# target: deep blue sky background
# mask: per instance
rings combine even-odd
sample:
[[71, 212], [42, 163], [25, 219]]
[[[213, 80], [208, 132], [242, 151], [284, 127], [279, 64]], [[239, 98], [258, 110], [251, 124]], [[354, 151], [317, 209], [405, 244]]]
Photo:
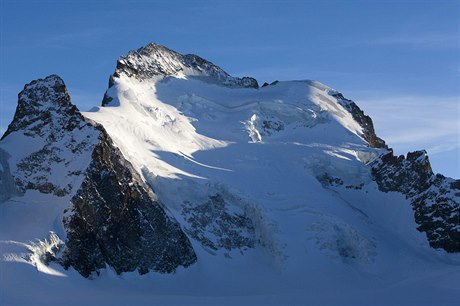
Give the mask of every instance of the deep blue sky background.
[[350, 0], [302, 1], [279, 0], [253, 1], [128, 1], [38, 1], [0, 0], [0, 134], [4, 131], [12, 118], [17, 101], [17, 94], [28, 81], [54, 73], [60, 75], [68, 86], [73, 100], [83, 111], [100, 104], [109, 76], [114, 71], [117, 58], [152, 41], [162, 44], [181, 53], [195, 53], [217, 64], [235, 76], [254, 76], [261, 84], [265, 81], [300, 79], [316, 79], [340, 91], [358, 103], [374, 120], [378, 134], [401, 155], [410, 150], [427, 149], [435, 171], [460, 179], [460, 1], [441, 0], [355, 1]]

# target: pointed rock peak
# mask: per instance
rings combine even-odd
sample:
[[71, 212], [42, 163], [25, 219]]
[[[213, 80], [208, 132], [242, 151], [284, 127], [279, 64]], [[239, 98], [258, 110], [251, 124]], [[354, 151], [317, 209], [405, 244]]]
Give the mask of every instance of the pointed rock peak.
[[[161, 53], [162, 54], [168, 54], [168, 53], [180, 56], [180, 54], [162, 45], [152, 42], [145, 46], [138, 49], [137, 51], [139, 54], [146, 55], [152, 55], [156, 54], [157, 55]], [[129, 51], [132, 52], [134, 51]]]
[[64, 106], [70, 105], [70, 98], [63, 80], [57, 75], [51, 75], [43, 79], [35, 80], [25, 85], [23, 90], [19, 94], [19, 102], [26, 105], [39, 109], [47, 108], [51, 105]]
[[25, 85], [23, 90], [18, 94], [18, 103], [13, 120], [9, 125], [7, 130], [1, 139], [16, 131], [22, 131], [29, 135], [42, 133], [42, 128], [52, 122], [64, 117], [70, 117], [77, 114], [80, 119], [81, 115], [75, 105], [73, 105], [64, 82], [58, 75], [51, 75], [43, 79], [37, 79]]
[[421, 150], [417, 151], [409, 152], [407, 155], [407, 159], [410, 161], [414, 161], [418, 160], [421, 161], [426, 162], [428, 158], [428, 155], [426, 150]]
[[253, 78], [246, 77], [240, 78], [233, 77], [216, 65], [196, 55], [191, 54], [183, 55], [161, 45], [155, 43], [151, 43], [135, 51], [131, 51], [125, 56], [120, 57], [117, 63], [116, 70], [109, 82], [109, 88], [113, 85], [113, 78], [118, 78], [122, 75], [135, 78], [140, 81], [144, 81], [155, 77], [176, 76], [188, 76], [199, 77], [225, 86], [236, 87], [245, 87], [258, 88], [258, 82]]
[[157, 76], [163, 76], [174, 75], [185, 68], [183, 64], [182, 55], [167, 48], [150, 42], [147, 46], [140, 48], [136, 51], [131, 51], [125, 56], [120, 57], [117, 63], [117, 67], [113, 77], [120, 77], [121, 75], [125, 75], [129, 77], [134, 77], [140, 80], [148, 79]]
[[426, 175], [431, 176], [434, 174], [432, 170], [427, 151], [425, 150], [418, 150], [420, 151], [409, 152], [407, 155], [406, 159], [409, 163], [413, 164], [417, 167], [417, 171]]

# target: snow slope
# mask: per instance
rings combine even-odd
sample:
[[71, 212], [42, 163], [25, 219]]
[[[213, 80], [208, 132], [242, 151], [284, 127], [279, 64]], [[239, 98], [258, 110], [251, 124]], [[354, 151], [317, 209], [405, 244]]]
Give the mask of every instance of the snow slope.
[[[410, 204], [399, 194], [379, 192], [366, 165], [378, 154], [380, 149], [370, 148], [360, 136], [361, 128], [332, 95], [335, 91], [317, 82], [309, 81], [282, 82], [258, 89], [246, 88], [227, 88], [190, 77], [184, 78], [167, 77], [151, 82], [140, 82], [121, 76], [108, 91], [114, 100], [106, 107], [99, 108], [85, 115], [105, 126], [126, 157], [133, 162], [165, 203], [187, 229], [188, 225], [183, 214], [183, 203], [203, 203], [209, 195], [221, 194], [226, 198], [231, 210], [242, 212], [255, 221], [255, 231], [260, 247], [241, 253], [210, 249], [203, 246], [198, 262], [206, 264], [215, 260], [223, 260], [213, 272], [228, 277], [230, 261], [242, 261], [242, 265], [254, 272], [262, 262], [260, 269], [279, 273], [275, 287], [285, 287], [290, 296], [311, 286], [320, 292], [334, 283], [333, 279], [342, 273], [345, 280], [352, 275], [353, 283], [359, 283], [354, 289], [364, 286], [365, 279], [379, 278], [371, 291], [400, 282], [422, 287], [435, 271], [447, 271], [447, 281], [441, 287], [449, 292], [447, 302], [458, 294], [458, 257], [434, 250], [429, 247], [423, 234], [417, 232]], [[261, 286], [259, 279], [254, 285], [253, 277], [236, 275], [239, 285], [233, 284], [223, 287], [231, 291], [240, 286], [254, 292], [271, 284]], [[438, 300], [437, 288], [430, 288], [421, 300], [408, 290], [407, 295], [400, 292], [394, 302], [413, 298], [417, 302]], [[335, 186], [327, 181], [330, 177], [345, 184]], [[422, 275], [417, 275], [420, 265], [425, 267]], [[216, 275], [219, 285], [224, 281]], [[370, 303], [368, 295], [364, 303]]]
[[425, 234], [418, 232], [410, 202], [400, 193], [379, 191], [368, 165], [383, 149], [371, 148], [362, 137], [362, 128], [334, 96], [336, 91], [316, 81], [300, 81], [280, 82], [257, 89], [238, 86], [224, 86], [181, 70], [177, 74], [139, 79], [122, 74], [115, 78], [106, 95], [107, 104], [82, 115], [101, 124], [118, 147], [189, 235], [198, 258], [198, 263], [170, 274], [151, 273], [141, 276], [136, 272], [117, 275], [109, 268], [94, 280], [83, 279], [74, 269], [66, 270], [54, 263], [45, 266], [31, 255], [30, 249], [41, 245], [30, 241], [47, 238], [49, 230], [62, 234], [61, 213], [69, 198], [29, 191], [22, 197], [16, 196], [0, 204], [0, 251], [1, 255], [0, 300], [1, 304], [74, 305], [86, 304], [99, 305], [151, 304], [174, 305], [248, 305], [455, 305], [460, 297], [460, 256], [429, 247]]

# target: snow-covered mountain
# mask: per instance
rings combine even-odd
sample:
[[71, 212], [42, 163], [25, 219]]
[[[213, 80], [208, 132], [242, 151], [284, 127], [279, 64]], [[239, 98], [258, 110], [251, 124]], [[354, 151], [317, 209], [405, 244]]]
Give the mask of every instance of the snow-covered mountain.
[[[460, 182], [432, 172], [426, 152], [420, 151], [397, 157], [375, 132], [371, 120], [357, 105], [337, 91], [316, 81], [277, 81], [259, 87], [256, 79], [232, 77], [219, 67], [195, 55], [182, 55], [165, 47], [152, 43], [119, 59], [100, 107], [83, 114], [72, 104], [63, 81], [55, 75], [28, 83], [20, 94], [16, 113], [0, 143], [0, 239], [3, 276], [1, 284], [6, 302], [28, 302], [18, 296], [14, 284], [25, 283], [37, 288], [29, 296], [39, 303], [50, 303], [46, 293], [59, 287], [57, 300], [69, 303], [131, 301], [149, 304], [154, 298], [161, 303], [314, 303], [455, 303], [460, 291], [458, 280], [460, 276]], [[96, 289], [67, 301], [65, 297], [73, 292], [88, 292], [89, 281], [111, 292], [110, 298]], [[29, 264], [42, 272], [31, 277], [32, 267], [24, 269], [20, 262]], [[336, 293], [328, 294], [331, 285]]]

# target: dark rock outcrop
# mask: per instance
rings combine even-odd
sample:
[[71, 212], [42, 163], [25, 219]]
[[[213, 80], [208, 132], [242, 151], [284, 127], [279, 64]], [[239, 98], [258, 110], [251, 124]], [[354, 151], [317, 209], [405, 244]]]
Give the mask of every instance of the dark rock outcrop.
[[[23, 90], [18, 94], [18, 103], [13, 120], [8, 127], [2, 138], [3, 139], [14, 131], [20, 131], [29, 136], [43, 136], [50, 131], [46, 128], [52, 125], [57, 125], [65, 127], [65, 129], [70, 131], [78, 125], [80, 116], [72, 117], [77, 111], [76, 106], [70, 102], [70, 97], [63, 81], [58, 75], [51, 75], [43, 79], [34, 80], [30, 83], [25, 85]], [[54, 136], [51, 132], [50, 139]]]
[[418, 230], [426, 233], [428, 241], [433, 248], [441, 248], [449, 252], [460, 252], [460, 181], [447, 178], [439, 174], [435, 175], [432, 170], [426, 151], [419, 151], [408, 153], [407, 157], [401, 156], [397, 157], [392, 154], [394, 153], [390, 151], [371, 163], [372, 173], [377, 183], [380, 190], [386, 192], [393, 191], [403, 193], [411, 202], [413, 207], [415, 219], [418, 225]]
[[460, 252], [460, 182], [440, 175], [434, 175], [426, 151], [408, 152], [407, 157], [401, 156], [397, 157], [393, 154], [393, 150], [386, 145], [384, 141], [376, 135], [371, 118], [365, 114], [352, 100], [346, 99], [341, 93], [335, 92], [331, 94], [339, 103], [347, 109], [363, 129], [363, 137], [371, 147], [384, 149], [384, 153], [370, 164], [373, 176], [380, 190], [386, 192], [393, 191], [403, 193], [413, 206], [415, 220], [418, 225], [418, 230], [425, 233], [430, 244], [434, 248], [441, 248], [449, 252]]
[[[15, 184], [19, 192], [23, 193], [27, 190], [37, 190], [43, 193], [50, 193], [61, 197], [70, 193], [73, 187], [75, 172], [85, 165], [87, 152], [92, 150], [95, 144], [94, 134], [96, 130], [86, 121], [76, 107], [72, 104], [64, 82], [59, 76], [52, 75], [42, 79], [35, 80], [25, 86], [18, 96], [18, 105], [13, 120], [9, 125], [1, 140], [7, 141], [9, 136], [24, 137], [21, 141], [29, 150], [20, 150], [21, 154], [14, 154], [17, 161], [15, 170], [12, 174]], [[68, 173], [63, 177], [56, 176]]]
[[204, 76], [208, 77], [221, 83], [226, 86], [237, 87], [258, 88], [259, 86], [257, 80], [251, 77], [245, 77], [241, 78], [233, 77], [216, 65], [196, 55], [192, 54], [188, 54], [182, 57], [186, 67], [194, 68], [194, 70], [202, 72]]
[[376, 135], [372, 120], [369, 116], [365, 115], [363, 111], [356, 105], [356, 103], [351, 100], [345, 98], [341, 93], [336, 92], [330, 95], [335, 97], [340, 104], [348, 110], [352, 116], [355, 121], [358, 122], [363, 129], [363, 133], [362, 137], [367, 141], [370, 147], [379, 148], [388, 148], [384, 141]]
[[188, 266], [196, 261], [196, 256], [187, 237], [173, 218], [167, 215], [162, 205], [154, 199], [154, 195], [150, 189], [140, 178], [129, 163], [122, 156], [121, 152], [113, 144], [106, 132], [102, 131], [100, 137], [100, 142], [92, 152], [92, 161], [85, 173], [85, 177], [80, 188], [71, 200], [72, 207], [69, 215], [64, 218], [64, 224], [67, 230], [66, 248], [64, 254], [64, 267], [72, 266], [84, 276], [103, 268], [106, 264], [113, 268], [118, 274], [137, 270], [142, 274], [152, 271], [168, 273], [173, 271], [179, 266]]

